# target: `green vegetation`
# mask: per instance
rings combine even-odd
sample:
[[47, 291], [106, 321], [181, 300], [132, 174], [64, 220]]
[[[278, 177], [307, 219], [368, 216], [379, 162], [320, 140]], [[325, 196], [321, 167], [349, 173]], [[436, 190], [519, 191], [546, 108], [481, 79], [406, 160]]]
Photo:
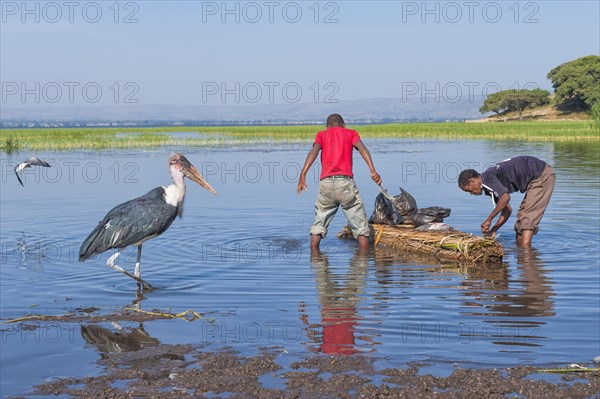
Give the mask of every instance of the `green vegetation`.
[[594, 106], [600, 99], [600, 56], [593, 55], [580, 58], [563, 64], [556, 67], [549, 72], [547, 76], [551, 81], [555, 90], [556, 101], [557, 106], [562, 109], [573, 109], [592, 110]]
[[506, 90], [488, 95], [480, 109], [480, 113], [494, 112], [498, 115], [506, 116], [511, 112], [518, 112], [519, 120], [523, 119], [523, 110], [535, 108], [535, 112], [552, 101], [553, 115], [560, 111], [565, 115], [572, 113], [584, 113], [591, 116], [595, 121], [596, 128], [600, 127], [600, 56], [593, 55], [582, 57], [560, 65], [552, 69], [547, 75], [555, 90], [552, 100], [548, 91], [539, 89], [529, 90]]
[[519, 122], [515, 121], [500, 123], [427, 123], [376, 125], [362, 126], [358, 129], [362, 137], [403, 138], [456, 139], [463, 139], [517, 141], [549, 141], [600, 140], [600, 132], [588, 121]]
[[3, 136], [4, 142], [2, 148], [5, 152], [9, 154], [13, 152], [18, 151], [21, 146], [20, 145], [18, 141], [11, 135], [10, 135], [4, 139], [4, 137]]
[[542, 106], [550, 103], [550, 93], [546, 90], [534, 89], [532, 90], [507, 90], [494, 93], [486, 98], [480, 110], [481, 113], [486, 113], [492, 111], [498, 114], [503, 111], [509, 111], [507, 112], [517, 111], [519, 114], [519, 119], [522, 119], [522, 114], [525, 109]]
[[600, 101], [597, 101], [592, 108], [591, 112], [593, 120], [595, 121], [595, 124], [596, 128], [600, 128]]
[[[301, 143], [310, 143], [317, 132], [325, 127], [318, 125], [304, 125], [302, 126], [232, 126], [193, 127], [113, 128], [59, 128], [37, 129], [0, 129], [0, 146], [3, 151], [8, 152], [26, 149], [31, 150], [102, 149], [113, 148], [132, 148], [170, 146], [230, 146], [254, 144]], [[599, 131], [590, 121], [557, 121], [553, 122], [460, 123], [410, 123], [356, 126], [348, 126], [358, 130], [363, 138], [400, 138], [445, 139], [507, 140], [520, 141], [550, 141], [599, 140]]]

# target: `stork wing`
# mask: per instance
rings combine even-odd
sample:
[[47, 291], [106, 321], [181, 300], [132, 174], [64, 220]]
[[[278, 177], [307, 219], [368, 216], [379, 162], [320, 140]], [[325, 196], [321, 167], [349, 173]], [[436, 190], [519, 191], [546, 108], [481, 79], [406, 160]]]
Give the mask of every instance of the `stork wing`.
[[164, 191], [163, 187], [158, 187], [142, 196], [119, 205], [110, 210], [104, 218], [89, 235], [80, 246], [79, 260], [83, 261], [93, 255], [115, 248], [124, 248], [130, 245], [137, 244], [161, 234], [170, 226], [177, 214], [177, 208], [166, 203], [164, 199]]

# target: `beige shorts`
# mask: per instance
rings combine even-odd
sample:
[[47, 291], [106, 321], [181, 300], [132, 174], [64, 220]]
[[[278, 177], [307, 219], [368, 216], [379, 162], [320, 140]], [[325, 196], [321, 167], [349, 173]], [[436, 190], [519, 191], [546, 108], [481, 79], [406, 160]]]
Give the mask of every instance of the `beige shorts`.
[[334, 176], [321, 179], [317, 200], [315, 206], [315, 218], [310, 230], [310, 234], [319, 235], [325, 237], [327, 233], [327, 229], [338, 209], [340, 205], [355, 238], [359, 236], [369, 236], [370, 232], [365, 207], [357, 187], [353, 179], [346, 176]]
[[540, 177], [531, 181], [528, 186], [524, 197], [517, 214], [517, 220], [514, 227], [515, 231], [519, 234], [524, 230], [533, 230], [533, 234], [537, 233], [539, 224], [549, 203], [555, 184], [555, 174], [553, 168], [547, 164], [544, 170]]

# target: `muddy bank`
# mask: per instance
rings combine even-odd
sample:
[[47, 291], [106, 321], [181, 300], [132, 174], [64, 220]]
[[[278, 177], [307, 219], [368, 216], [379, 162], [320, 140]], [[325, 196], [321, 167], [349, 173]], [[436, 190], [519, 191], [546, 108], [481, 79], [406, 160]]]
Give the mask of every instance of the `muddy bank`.
[[228, 348], [215, 352], [205, 352], [204, 348], [192, 345], [165, 345], [151, 339], [138, 330], [126, 333], [114, 333], [101, 326], [83, 326], [84, 339], [95, 345], [100, 353], [98, 364], [103, 370], [102, 375], [74, 378], [61, 378], [39, 384], [26, 394], [38, 397], [117, 398], [189, 398], [193, 397], [262, 398], [432, 398], [500, 398], [509, 397], [532, 398], [589, 398], [600, 393], [600, 372], [559, 375], [540, 374], [533, 367], [521, 367], [506, 369], [455, 369], [447, 378], [420, 373], [420, 365], [410, 365], [406, 368], [392, 368], [377, 370], [372, 357], [360, 355], [341, 356], [311, 355], [302, 360], [290, 361], [293, 357], [280, 347], [264, 348], [256, 356], [242, 356]]
[[[92, 376], [57, 378], [41, 382], [21, 397], [132, 398], [189, 398], [193, 397], [262, 398], [432, 398], [500, 398], [509, 397], [532, 398], [584, 398], [597, 397], [600, 392], [600, 371], [563, 374], [542, 374], [532, 367], [522, 367], [499, 369], [465, 369], [448, 365], [448, 376], [428, 375], [426, 368], [432, 364], [410, 364], [403, 368], [382, 368], [382, 359], [360, 354], [331, 356], [319, 354], [291, 354], [282, 347], [261, 348], [259, 353], [253, 356], [244, 356], [229, 348], [216, 349], [212, 346], [187, 344], [171, 345], [162, 343], [144, 330], [144, 322], [176, 316], [189, 319], [189, 313], [173, 314], [156, 310], [143, 312], [129, 308], [113, 313], [100, 315], [97, 308], [88, 308], [57, 316], [29, 316], [28, 320], [14, 323], [11, 328], [24, 329], [38, 328], [48, 321], [79, 324], [81, 337], [88, 344], [94, 346], [99, 355], [97, 362], [99, 373]], [[136, 324], [136, 328], [119, 326], [123, 322]], [[199, 323], [210, 322], [208, 317], [202, 317]]]

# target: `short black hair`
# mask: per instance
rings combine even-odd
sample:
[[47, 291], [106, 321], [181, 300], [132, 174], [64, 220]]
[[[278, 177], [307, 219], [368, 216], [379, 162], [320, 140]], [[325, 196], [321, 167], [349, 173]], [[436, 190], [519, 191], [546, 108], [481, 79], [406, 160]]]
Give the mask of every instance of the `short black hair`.
[[339, 126], [344, 127], [345, 123], [341, 115], [339, 114], [330, 114], [327, 119], [326, 126], [329, 127]]
[[466, 169], [461, 172], [458, 178], [458, 184], [460, 188], [467, 186], [472, 178], [476, 178], [481, 177], [479, 173], [473, 169]]

